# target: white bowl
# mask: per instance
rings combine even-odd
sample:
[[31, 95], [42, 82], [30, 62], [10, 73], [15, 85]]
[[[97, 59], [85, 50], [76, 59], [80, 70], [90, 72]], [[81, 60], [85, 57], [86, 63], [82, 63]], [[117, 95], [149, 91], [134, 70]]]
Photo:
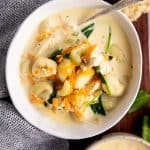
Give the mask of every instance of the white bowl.
[[36, 127], [48, 133], [62, 138], [71, 139], [79, 139], [91, 137], [95, 135], [99, 134], [109, 129], [119, 122], [124, 115], [125, 115], [132, 104], [133, 103], [139, 89], [140, 85], [142, 69], [142, 59], [140, 42], [136, 31], [134, 27], [127, 17], [119, 11], [115, 12], [114, 15], [125, 32], [126, 33], [132, 48], [132, 56], [133, 68], [132, 77], [125, 95], [123, 96], [121, 101], [115, 110], [114, 110], [109, 114], [105, 117], [103, 123], [99, 124], [89, 123], [78, 123], [70, 125], [68, 124], [63, 124], [55, 122], [54, 120], [43, 115], [35, 109], [33, 105], [30, 103], [23, 87], [21, 84], [19, 77], [19, 69], [20, 59], [23, 52], [24, 48], [28, 41], [33, 31], [42, 20], [51, 14], [59, 11], [65, 9], [74, 7], [85, 7], [103, 5], [107, 3], [97, 0], [56, 0], [54, 1], [50, 1], [40, 7], [31, 14], [22, 24], [15, 36], [9, 48], [7, 57], [6, 70], [6, 77], [8, 89], [13, 103], [22, 116], [29, 122]]
[[104, 143], [111, 142], [113, 140], [129, 140], [137, 142], [138, 143], [142, 143], [140, 144], [147, 146], [145, 147], [150, 148], [150, 143], [149, 143], [143, 139], [136, 136], [132, 134], [119, 132], [117, 133], [112, 133], [105, 136], [101, 139], [102, 140], [97, 141], [89, 146], [86, 150], [94, 150], [102, 144]]

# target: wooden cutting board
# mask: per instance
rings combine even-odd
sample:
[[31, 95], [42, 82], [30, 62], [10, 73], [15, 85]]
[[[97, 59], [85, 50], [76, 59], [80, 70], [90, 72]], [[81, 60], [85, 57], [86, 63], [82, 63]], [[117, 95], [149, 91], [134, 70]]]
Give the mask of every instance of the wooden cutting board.
[[[95, 137], [82, 140], [70, 140], [70, 150], [83, 150], [89, 145], [93, 142], [99, 139], [104, 135], [114, 132], [126, 132], [135, 134], [139, 136], [141, 136], [141, 132], [143, 116], [145, 115], [149, 115], [150, 117], [150, 102], [146, 107], [139, 111], [131, 114], [127, 114], [116, 126], [101, 135], [95, 136]], [[135, 22], [134, 23], [136, 29], [139, 35], [142, 47], [143, 61], [143, 73], [141, 85], [141, 89], [143, 89], [149, 92], [150, 92], [150, 45], [149, 47], [150, 40], [150, 36], [148, 39], [148, 16], [149, 15], [145, 14]], [[150, 24], [150, 19], [149, 22]]]

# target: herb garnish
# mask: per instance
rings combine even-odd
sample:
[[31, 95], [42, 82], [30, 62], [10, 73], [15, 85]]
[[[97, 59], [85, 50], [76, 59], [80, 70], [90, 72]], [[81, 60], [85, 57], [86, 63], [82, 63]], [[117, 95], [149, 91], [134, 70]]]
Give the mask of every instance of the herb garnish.
[[44, 101], [43, 103], [46, 108], [48, 105], [48, 103]]
[[60, 55], [61, 55], [62, 51], [62, 49], [58, 49], [52, 53], [50, 57], [52, 60], [57, 61], [57, 57], [55, 56]]
[[109, 27], [109, 31], [108, 36], [104, 50], [105, 53], [109, 53], [108, 52], [110, 48], [111, 39], [112, 33], [110, 25]]
[[94, 25], [96, 24], [92, 23], [90, 24], [81, 30], [82, 33], [88, 38], [90, 36], [94, 29]]

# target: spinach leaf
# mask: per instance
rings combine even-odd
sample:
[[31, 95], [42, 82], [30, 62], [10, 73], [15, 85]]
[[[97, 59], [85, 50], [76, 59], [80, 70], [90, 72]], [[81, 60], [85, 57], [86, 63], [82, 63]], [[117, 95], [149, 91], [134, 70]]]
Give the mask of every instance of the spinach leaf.
[[149, 142], [150, 142], [150, 117], [148, 116], [144, 116], [143, 124], [142, 131], [142, 135], [143, 139], [144, 139]]
[[[55, 56], [60, 55], [62, 55], [62, 50], [64, 49], [59, 49], [55, 51], [55, 53], [54, 51], [50, 57], [52, 60], [57, 61], [57, 57]], [[63, 57], [65, 58], [69, 58], [70, 57], [70, 53], [66, 53], [68, 54], [64, 54]]]
[[101, 100], [101, 94], [98, 98], [98, 102], [94, 104], [91, 104], [90, 106], [92, 110], [95, 114], [100, 114], [105, 116], [106, 114], [106, 113]]
[[90, 29], [90, 30], [84, 32], [84, 35], [88, 38], [90, 36], [94, 29]]
[[97, 66], [94, 68], [97, 74], [101, 73], [100, 72], [100, 68], [101, 67]]
[[82, 29], [81, 32], [84, 32], [94, 27], [94, 23], [92, 23]]
[[[101, 67], [97, 66], [93, 68], [95, 69], [95, 71], [99, 76], [102, 82], [103, 87], [103, 91], [108, 94], [111, 96], [112, 95], [108, 84], [106, 78], [105, 80], [105, 76], [100, 72], [100, 68]], [[105, 85], [105, 89], [104, 91], [104, 87]], [[107, 91], [108, 92], [106, 92], [106, 91]]]
[[68, 54], [64, 54], [63, 57], [66, 58], [70, 58], [70, 53], [66, 53]]
[[52, 93], [47, 101], [48, 101], [48, 103], [52, 104], [52, 99], [56, 97], [56, 93], [55, 88], [53, 92], [54, 93]]
[[108, 53], [110, 46], [112, 33], [110, 25], [109, 27], [109, 31], [108, 36], [104, 50], [105, 53]]
[[57, 57], [55, 56], [60, 55], [61, 55], [62, 51], [62, 49], [59, 49], [55, 51], [51, 54], [50, 58], [55, 61], [57, 61]]
[[81, 31], [87, 38], [91, 35], [94, 30], [94, 25], [96, 24], [92, 23], [90, 24], [81, 30]]
[[129, 111], [129, 113], [130, 113], [134, 112], [138, 110], [146, 105], [150, 98], [150, 94], [144, 91], [145, 90], [140, 90], [137, 96], [135, 101]]

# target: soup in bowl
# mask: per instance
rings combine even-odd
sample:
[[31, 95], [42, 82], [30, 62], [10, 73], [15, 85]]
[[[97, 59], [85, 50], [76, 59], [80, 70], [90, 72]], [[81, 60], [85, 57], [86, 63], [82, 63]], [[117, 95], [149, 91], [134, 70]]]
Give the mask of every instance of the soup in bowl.
[[[61, 1], [49, 2], [42, 6], [29, 16], [23, 24], [16, 35], [10, 47], [7, 59], [7, 65], [6, 76], [9, 90], [15, 106], [23, 116], [27, 120], [37, 127], [49, 133], [63, 138], [76, 139], [89, 137], [105, 131], [118, 122], [127, 111], [134, 100], [138, 90], [141, 76], [141, 55], [139, 39], [133, 26], [125, 16], [119, 12], [115, 12], [107, 15], [101, 16], [91, 21], [84, 24], [79, 24], [85, 19], [100, 10], [97, 6], [105, 3], [97, 1], [87, 3], [83, 0], [78, 3], [65, 0], [66, 4], [61, 5]], [[12, 85], [10, 80], [16, 81], [16, 85]], [[21, 44], [19, 47], [15, 44], [17, 41]], [[12, 57], [15, 65], [11, 65]], [[10, 70], [14, 70], [11, 74], [11, 80], [10, 77]], [[16, 53], [13, 52], [15, 47]]]
[[123, 133], [113, 133], [109, 135], [107, 135], [99, 141], [96, 142], [86, 149], [87, 150], [111, 150], [109, 149], [114, 150], [127, 150], [125, 149], [132, 150], [149, 150], [150, 148], [150, 144], [146, 141], [143, 139], [131, 134]]

